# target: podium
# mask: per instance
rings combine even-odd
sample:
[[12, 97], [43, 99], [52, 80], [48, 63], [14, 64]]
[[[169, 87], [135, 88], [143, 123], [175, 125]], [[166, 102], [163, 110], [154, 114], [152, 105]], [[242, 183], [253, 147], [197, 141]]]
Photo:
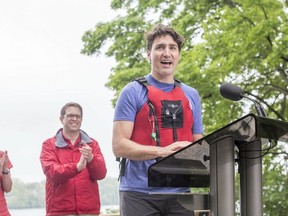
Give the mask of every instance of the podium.
[[240, 178], [240, 206], [241, 216], [263, 216], [262, 191], [262, 157], [266, 154], [262, 149], [263, 144], [269, 143], [276, 144], [277, 141], [288, 142], [288, 122], [281, 121], [251, 114], [248, 114], [234, 121], [210, 134], [178, 151], [156, 162], [149, 167], [148, 172], [148, 185], [153, 187], [183, 187], [210, 188], [209, 194], [179, 194], [178, 199], [181, 204], [188, 209], [200, 210], [210, 210], [210, 216], [235, 216], [235, 163], [238, 163]]

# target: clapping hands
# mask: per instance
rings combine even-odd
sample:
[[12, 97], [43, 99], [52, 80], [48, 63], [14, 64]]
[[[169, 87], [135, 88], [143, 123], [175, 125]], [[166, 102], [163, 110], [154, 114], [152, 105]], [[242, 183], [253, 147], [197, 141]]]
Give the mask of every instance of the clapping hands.
[[81, 142], [82, 146], [79, 150], [80, 150], [81, 153], [87, 161], [88, 163], [92, 161], [93, 157], [92, 150], [90, 146], [88, 145], [87, 144], [87, 143], [82, 140]]
[[86, 142], [82, 140], [80, 144], [83, 146], [78, 150], [81, 152], [81, 156], [79, 161], [77, 165], [78, 172], [79, 171], [80, 171], [86, 167], [87, 163], [91, 162], [92, 161], [94, 156], [93, 156], [91, 147], [89, 145], [88, 146]]
[[7, 170], [8, 159], [8, 155], [6, 150], [5, 152], [0, 159], [0, 172], [3, 173], [1, 172]]

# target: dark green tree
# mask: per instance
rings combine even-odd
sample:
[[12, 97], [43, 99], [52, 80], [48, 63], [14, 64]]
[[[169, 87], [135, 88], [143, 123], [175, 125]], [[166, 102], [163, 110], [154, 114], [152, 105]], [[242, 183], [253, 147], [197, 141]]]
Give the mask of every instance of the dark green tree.
[[[288, 119], [287, 101], [288, 97], [288, 72], [287, 68], [288, 56], [288, 38], [287, 1], [280, 0], [143, 0], [113, 0], [111, 4], [112, 9], [119, 11], [119, 15], [109, 22], [96, 24], [95, 28], [86, 32], [83, 36], [83, 45], [82, 54], [97, 55], [104, 51], [107, 56], [115, 58], [117, 63], [111, 72], [107, 86], [115, 92], [114, 104], [123, 86], [134, 78], [149, 73], [150, 68], [146, 59], [145, 46], [143, 34], [155, 24], [160, 23], [169, 24], [185, 37], [186, 41], [182, 51], [182, 57], [175, 76], [182, 81], [196, 88], [199, 92], [202, 99], [203, 117], [206, 133], [209, 133], [248, 112], [255, 112], [253, 104], [248, 101], [232, 102], [222, 98], [219, 93], [219, 87], [221, 83], [228, 82], [241, 86], [249, 96], [253, 97], [262, 103], [270, 117], [284, 121]], [[264, 159], [264, 193], [265, 215], [281, 215], [282, 212], [286, 212], [288, 207], [286, 197], [279, 194], [287, 194], [287, 173], [288, 159], [284, 144], [279, 143]]]

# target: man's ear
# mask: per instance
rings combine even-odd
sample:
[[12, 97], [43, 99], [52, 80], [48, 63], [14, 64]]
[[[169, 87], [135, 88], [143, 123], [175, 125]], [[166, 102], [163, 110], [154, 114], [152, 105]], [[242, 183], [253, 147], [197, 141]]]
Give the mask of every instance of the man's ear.
[[150, 64], [151, 62], [151, 52], [149, 51], [147, 51], [147, 59]]

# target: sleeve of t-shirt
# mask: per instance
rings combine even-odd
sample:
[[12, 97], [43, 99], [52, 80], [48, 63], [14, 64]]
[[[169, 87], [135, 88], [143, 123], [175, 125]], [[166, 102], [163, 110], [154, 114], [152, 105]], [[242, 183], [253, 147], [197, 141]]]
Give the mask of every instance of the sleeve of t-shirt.
[[134, 122], [136, 114], [142, 106], [145, 100], [144, 99], [145, 95], [145, 91], [144, 87], [140, 84], [138, 82], [134, 81], [135, 82], [128, 83], [122, 90], [120, 94], [115, 107], [114, 116], [114, 121], [129, 121]]

